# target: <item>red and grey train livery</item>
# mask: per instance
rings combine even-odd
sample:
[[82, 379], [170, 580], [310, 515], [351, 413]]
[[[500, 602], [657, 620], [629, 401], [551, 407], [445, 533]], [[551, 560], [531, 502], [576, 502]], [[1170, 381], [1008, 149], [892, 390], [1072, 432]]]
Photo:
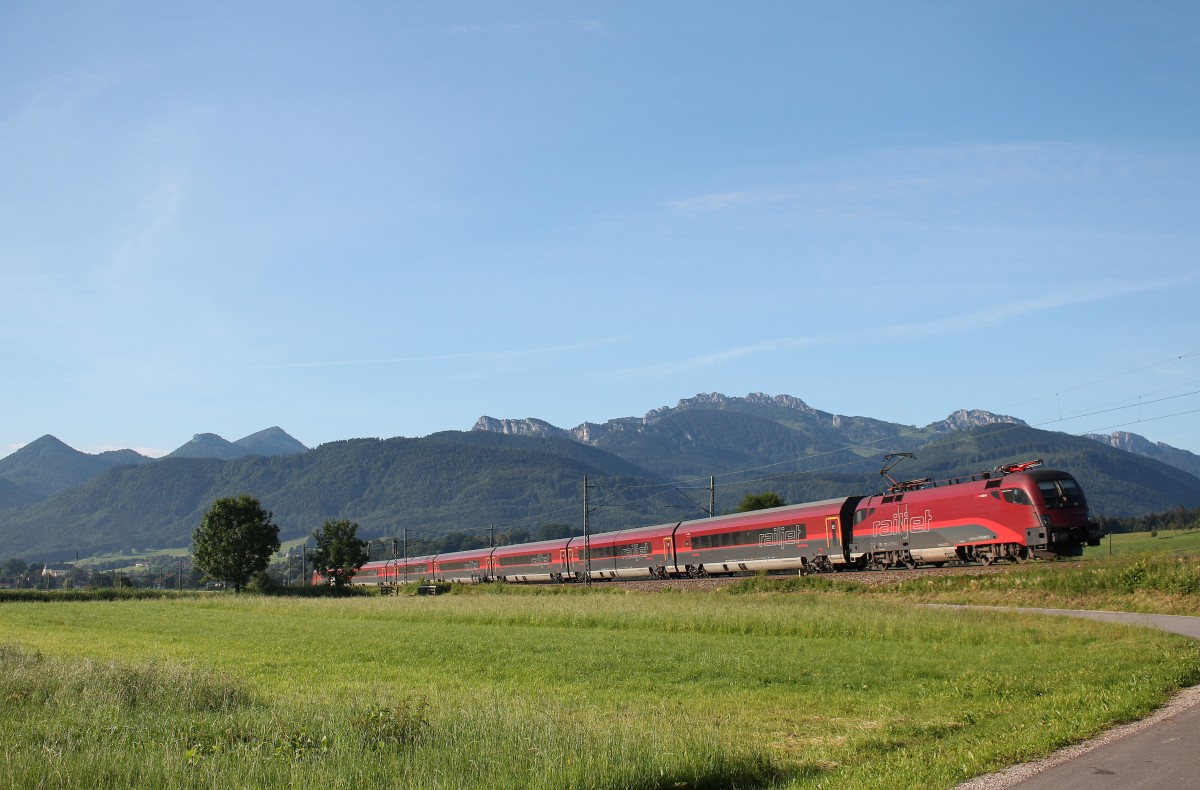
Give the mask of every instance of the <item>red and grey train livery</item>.
[[953, 561], [988, 563], [1079, 555], [1084, 545], [1099, 545], [1101, 531], [1091, 518], [1082, 489], [1068, 472], [1039, 468], [1038, 460], [944, 481], [918, 480], [897, 483], [882, 472], [891, 485], [885, 494], [837, 498], [738, 514], [562, 539], [367, 563], [354, 578], [354, 584], [390, 584], [421, 580], [461, 582], [559, 582], [585, 579], [589, 571], [592, 579], [666, 578], [764, 571], [812, 571], [940, 565]]

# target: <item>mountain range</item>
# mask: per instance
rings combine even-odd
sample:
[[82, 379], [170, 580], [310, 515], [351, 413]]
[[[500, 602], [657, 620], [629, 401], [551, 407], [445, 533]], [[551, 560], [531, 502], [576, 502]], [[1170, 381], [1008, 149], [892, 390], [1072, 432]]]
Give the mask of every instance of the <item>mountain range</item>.
[[1077, 475], [1098, 515], [1122, 516], [1200, 505], [1200, 457], [1134, 436], [1078, 437], [1032, 428], [1016, 418], [965, 409], [922, 428], [820, 411], [788, 395], [732, 397], [702, 394], [644, 415], [562, 429], [542, 420], [481, 417], [471, 431], [448, 431], [421, 438], [349, 439], [309, 449], [276, 426], [231, 443], [214, 434], [200, 434], [164, 458], [156, 460], [125, 450], [88, 456], [47, 435], [0, 461], [0, 556], [53, 559], [113, 550], [182, 547], [214, 498], [249, 492], [273, 512], [284, 540], [306, 536], [326, 519], [345, 518], [358, 522], [362, 536], [429, 535], [449, 531], [582, 522], [584, 476], [591, 482], [592, 528], [602, 531], [640, 524], [702, 516], [712, 478], [719, 512], [729, 511], [748, 492], [772, 490], [792, 502], [879, 491], [881, 458], [891, 452], [914, 452], [918, 458], [892, 473], [903, 477], [944, 477], [985, 470], [998, 464], [1035, 458]]
[[[45, 435], [0, 460], [0, 508], [11, 506], [5, 492], [14, 500], [22, 496], [43, 499], [85, 483], [111, 468], [155, 463], [155, 459], [142, 455], [131, 449], [103, 452], [95, 455], [83, 453], [70, 447], [52, 435]], [[307, 448], [278, 427], [272, 427], [232, 442], [210, 433], [198, 434], [190, 441], [165, 457], [172, 458], [213, 458], [228, 460], [254, 455], [268, 457], [306, 452]], [[5, 482], [15, 485], [20, 494], [5, 486]]]

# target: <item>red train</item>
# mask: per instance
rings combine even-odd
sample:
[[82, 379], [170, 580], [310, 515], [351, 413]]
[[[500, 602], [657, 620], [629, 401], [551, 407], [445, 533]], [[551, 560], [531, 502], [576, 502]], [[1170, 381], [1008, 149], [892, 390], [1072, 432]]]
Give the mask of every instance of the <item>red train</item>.
[[881, 471], [890, 484], [887, 494], [846, 497], [691, 521], [678, 522], [580, 537], [366, 563], [354, 579], [355, 585], [389, 584], [410, 581], [456, 581], [559, 582], [584, 579], [589, 569], [595, 579], [660, 578], [765, 571], [819, 571], [843, 568], [882, 568], [963, 561], [985, 563], [1079, 555], [1085, 545], [1099, 545], [1100, 530], [1090, 516], [1082, 489], [1069, 473], [1041, 468], [1038, 460], [944, 481], [920, 480], [897, 482]]

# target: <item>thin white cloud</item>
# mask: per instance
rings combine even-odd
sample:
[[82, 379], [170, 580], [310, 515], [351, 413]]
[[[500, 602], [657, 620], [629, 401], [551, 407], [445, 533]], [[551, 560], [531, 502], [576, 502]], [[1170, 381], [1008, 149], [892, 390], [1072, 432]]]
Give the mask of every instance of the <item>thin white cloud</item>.
[[119, 82], [115, 76], [84, 72], [67, 75], [53, 75], [32, 86], [28, 91], [25, 101], [14, 113], [0, 120], [0, 143], [7, 134], [36, 132], [48, 124], [61, 124], [67, 116], [71, 115], [91, 99]]
[[778, 202], [793, 199], [795, 195], [786, 191], [770, 190], [735, 191], [702, 195], [670, 202], [669, 206], [676, 211], [685, 212], [710, 212], [757, 204]]
[[859, 329], [815, 335], [770, 339], [692, 358], [648, 366], [612, 370], [595, 374], [593, 378], [604, 379], [613, 377], [646, 378], [681, 374], [769, 353], [819, 347], [831, 347], [876, 342], [882, 337], [907, 340], [926, 339], [1004, 325], [1022, 317], [1075, 305], [1105, 300], [1138, 292], [1162, 290], [1177, 287], [1200, 278], [1198, 274], [1145, 282], [1111, 282], [1078, 287], [1072, 291], [998, 305], [967, 313], [952, 315], [929, 321]]
[[133, 212], [109, 262], [99, 273], [101, 283], [113, 290], [123, 290], [129, 287], [129, 282], [138, 280], [147, 261], [153, 258], [152, 251], [166, 233], [176, 225], [186, 198], [185, 179], [175, 168], [163, 173], [146, 194]]
[[1200, 167], [1195, 157], [1171, 156], [1085, 144], [1040, 142], [1004, 144], [980, 144], [938, 148], [889, 149], [870, 152], [856, 159], [812, 164], [803, 174], [785, 184], [747, 185], [668, 200], [666, 206], [677, 213], [696, 214], [727, 212], [765, 206], [782, 207], [799, 214], [817, 217], [902, 215], [934, 199], [961, 200], [968, 197], [1024, 195], [1030, 190], [1086, 191], [1092, 198], [1097, 191], [1114, 190], [1121, 193], [1125, 185], [1157, 179], [1177, 179], [1188, 183]]
[[498, 361], [556, 355], [611, 346], [632, 340], [630, 336], [615, 336], [573, 344], [506, 350], [485, 350], [446, 354], [400, 357], [371, 358], [274, 363], [222, 369], [226, 372], [240, 372], [329, 367], [395, 365], [458, 360]]
[[567, 21], [551, 20], [497, 23], [489, 24], [457, 24], [447, 28], [446, 33], [452, 35], [484, 34], [491, 33], [515, 33], [529, 31], [542, 31], [565, 30], [601, 35], [606, 35], [606, 29], [601, 21], [590, 19], [576, 19]]
[[926, 322], [898, 325], [875, 330], [873, 334], [882, 334], [895, 338], [925, 338], [1002, 325], [1024, 316], [1076, 305], [1105, 300], [1133, 293], [1168, 289], [1195, 280], [1200, 274], [1190, 274], [1185, 276], [1145, 282], [1113, 282], [1088, 285], [1080, 284], [1071, 290], [1050, 294], [1037, 298], [993, 306], [966, 314]]

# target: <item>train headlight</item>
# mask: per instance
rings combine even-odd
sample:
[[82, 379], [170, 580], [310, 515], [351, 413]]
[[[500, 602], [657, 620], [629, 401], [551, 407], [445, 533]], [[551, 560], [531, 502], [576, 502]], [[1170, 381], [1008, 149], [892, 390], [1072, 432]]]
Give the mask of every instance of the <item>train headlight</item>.
[[1051, 527], [1051, 519], [1050, 514], [1044, 513], [1040, 515], [1041, 523], [1043, 527]]

